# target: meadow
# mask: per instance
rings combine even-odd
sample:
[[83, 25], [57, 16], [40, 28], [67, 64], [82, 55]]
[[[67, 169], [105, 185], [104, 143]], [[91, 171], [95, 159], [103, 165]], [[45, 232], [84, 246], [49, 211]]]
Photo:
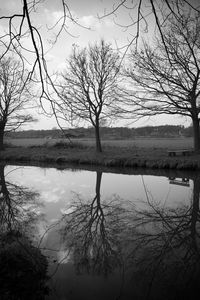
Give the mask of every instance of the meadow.
[[[129, 150], [136, 148], [152, 149], [153, 148], [170, 150], [171, 149], [191, 149], [193, 146], [193, 138], [149, 138], [139, 137], [141, 138], [129, 139], [124, 139], [122, 140], [118, 139], [102, 140], [102, 146], [105, 148], [110, 147], [115, 148], [126, 148]], [[22, 147], [31, 147], [38, 146], [47, 147], [52, 146], [57, 143], [69, 144], [69, 140], [53, 139], [48, 139], [38, 138], [30, 139], [27, 138], [23, 139], [5, 139], [5, 143], [13, 146]], [[75, 145], [82, 145], [86, 147], [91, 147], [91, 148], [95, 147], [95, 143], [94, 139], [74, 139], [70, 141]]]
[[102, 140], [103, 149], [103, 153], [97, 153], [95, 149], [95, 143], [94, 139], [74, 139], [71, 143], [67, 140], [59, 139], [40, 139], [42, 138], [31, 139], [25, 138], [27, 139], [7, 139], [5, 149], [0, 152], [0, 160], [8, 163], [12, 163], [45, 164], [58, 164], [63, 167], [66, 164], [85, 165], [107, 167], [134, 168], [138, 167], [141, 168], [168, 169], [187, 170], [200, 170], [200, 154], [192, 152], [191, 155], [187, 156], [179, 155], [174, 157], [168, 156], [168, 150], [183, 149], [187, 149], [192, 150], [193, 142], [193, 138], [139, 138], [131, 140], [117, 140], [119, 139]]

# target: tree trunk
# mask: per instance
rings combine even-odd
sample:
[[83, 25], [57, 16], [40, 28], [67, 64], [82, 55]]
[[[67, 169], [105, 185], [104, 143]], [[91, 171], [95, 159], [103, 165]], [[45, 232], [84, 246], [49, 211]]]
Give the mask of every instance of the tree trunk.
[[0, 126], [0, 151], [4, 149], [4, 127], [1, 127], [1, 124]]
[[196, 241], [197, 227], [198, 223], [199, 209], [199, 205], [200, 187], [200, 177], [196, 176], [197, 177], [193, 179], [193, 198], [191, 214], [191, 233], [192, 239], [195, 243]]
[[96, 196], [98, 205], [100, 205], [100, 189], [101, 185], [102, 173], [101, 171], [97, 171], [96, 174]]
[[98, 152], [102, 152], [101, 140], [100, 139], [100, 134], [99, 121], [96, 121], [95, 131], [96, 145], [96, 151]]
[[[12, 232], [12, 228], [14, 224], [12, 222], [12, 218], [13, 220], [11, 201], [5, 178], [5, 172], [4, 174], [5, 166], [6, 165], [1, 165], [0, 168], [0, 193], [2, 196], [1, 200], [1, 204], [4, 209], [3, 213], [4, 213], [1, 221], [3, 225], [6, 229], [8, 233], [11, 232]], [[14, 198], [13, 200], [15, 200]]]
[[192, 121], [193, 121], [193, 125], [194, 141], [194, 148], [195, 152], [200, 152], [200, 130], [198, 116], [193, 116]]

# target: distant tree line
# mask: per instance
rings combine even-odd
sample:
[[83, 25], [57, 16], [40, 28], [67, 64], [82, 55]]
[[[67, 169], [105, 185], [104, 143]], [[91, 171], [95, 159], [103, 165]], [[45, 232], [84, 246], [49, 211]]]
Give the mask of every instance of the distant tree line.
[[[124, 139], [130, 139], [138, 137], [145, 137], [149, 138], [154, 137], [164, 138], [171, 137], [193, 137], [193, 132], [192, 127], [186, 127], [179, 125], [165, 125], [161, 126], [148, 126], [135, 128], [121, 127], [100, 127], [100, 133], [102, 138], [117, 139], [123, 138]], [[24, 131], [10, 132], [6, 133], [6, 137], [11, 138], [55, 138], [94, 138], [95, 133], [92, 126], [88, 128], [80, 127], [79, 128], [69, 129], [62, 131], [58, 129], [46, 130], [28, 130]]]

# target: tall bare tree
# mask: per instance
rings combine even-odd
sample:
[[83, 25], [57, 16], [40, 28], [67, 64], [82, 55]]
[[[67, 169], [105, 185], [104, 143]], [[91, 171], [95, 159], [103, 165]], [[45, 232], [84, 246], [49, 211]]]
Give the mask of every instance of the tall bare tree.
[[200, 14], [181, 14], [178, 19], [174, 17], [170, 19], [170, 24], [166, 26], [163, 37], [164, 42], [157, 37], [155, 45], [151, 47], [146, 43], [143, 44], [143, 49], [139, 52], [132, 51], [130, 59], [132, 66], [126, 70], [125, 74], [130, 80], [132, 87], [131, 100], [135, 107], [134, 113], [140, 116], [152, 116], [161, 114], [178, 115], [188, 117], [192, 119], [194, 135], [194, 150], [200, 151], [199, 115], [200, 111], [200, 47]]
[[118, 55], [112, 49], [110, 44], [105, 43], [102, 39], [100, 43], [81, 50], [78, 47], [74, 46], [72, 53], [68, 61], [66, 68], [67, 71], [62, 74], [63, 81], [60, 86], [60, 94], [59, 111], [63, 113], [65, 120], [84, 120], [90, 122], [95, 129], [96, 145], [96, 150], [102, 153], [102, 149], [100, 137], [100, 121], [103, 119], [114, 118], [117, 114], [117, 104], [119, 95], [118, 82], [118, 76], [120, 65], [120, 60]]
[[0, 150], [4, 149], [3, 148], [3, 143], [5, 131], [15, 130], [23, 124], [27, 122], [34, 121], [31, 115], [25, 112], [25, 110], [30, 102], [31, 95], [28, 91], [27, 83], [25, 74], [26, 72], [23, 67], [20, 61], [13, 60], [12, 56], [7, 58], [0, 59]]

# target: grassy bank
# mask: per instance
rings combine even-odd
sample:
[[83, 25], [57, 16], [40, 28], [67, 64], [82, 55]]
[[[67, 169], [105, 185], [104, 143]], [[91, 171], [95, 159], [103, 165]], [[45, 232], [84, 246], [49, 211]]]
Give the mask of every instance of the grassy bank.
[[[186, 170], [200, 170], [200, 155], [194, 154], [185, 157], [183, 156], [169, 157], [167, 151], [169, 149], [189, 148], [188, 145], [191, 144], [191, 140], [161, 140], [139, 140], [140, 146], [135, 143], [138, 141], [117, 141], [103, 142], [104, 153], [96, 153], [93, 142], [77, 141], [72, 144], [55, 141], [45, 141], [38, 143], [31, 140], [32, 144], [23, 144], [23, 142], [18, 141], [18, 146], [14, 143], [6, 148], [5, 150], [0, 152], [0, 160], [7, 162], [30, 162], [62, 164], [93, 165], [108, 167], [137, 168], [169, 169]], [[183, 144], [187, 141], [187, 148]]]

